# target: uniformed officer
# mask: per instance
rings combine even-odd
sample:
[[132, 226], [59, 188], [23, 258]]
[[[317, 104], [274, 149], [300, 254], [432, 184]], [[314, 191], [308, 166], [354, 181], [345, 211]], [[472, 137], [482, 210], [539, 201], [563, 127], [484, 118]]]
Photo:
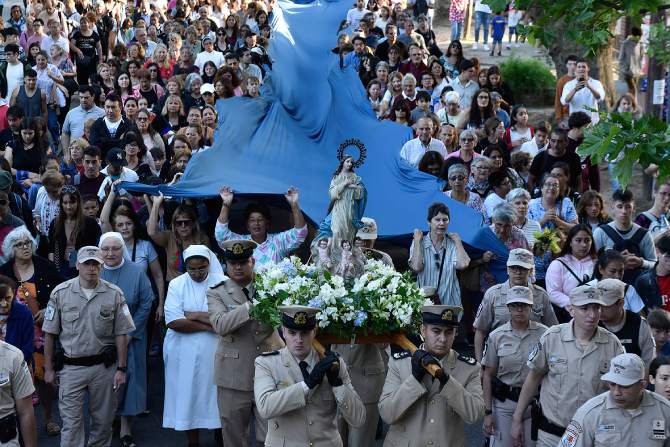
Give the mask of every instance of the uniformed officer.
[[624, 310], [624, 300], [626, 288], [626, 284], [618, 279], [603, 279], [596, 284], [602, 293], [604, 305], [601, 311], [601, 325], [616, 335], [624, 347], [626, 352], [639, 355], [645, 363], [647, 371], [651, 362], [655, 356], [655, 342], [647, 321], [636, 313], [629, 310]]
[[44, 314], [43, 330], [45, 334], [45, 382], [55, 385], [54, 356], [54, 341], [57, 335], [63, 348], [62, 357], [63, 367], [58, 376], [60, 384], [59, 409], [63, 424], [61, 435], [61, 446], [81, 446], [86, 445], [82, 412], [86, 390], [89, 394], [89, 408], [91, 420], [88, 446], [107, 446], [111, 444], [113, 418], [117, 406], [115, 393], [126, 381], [127, 334], [136, 329], [120, 288], [99, 278], [103, 262], [101, 249], [94, 246], [85, 246], [78, 251], [76, 267], [79, 272], [78, 276], [55, 287]]
[[373, 446], [379, 418], [378, 405], [384, 382], [386, 364], [384, 346], [379, 344], [347, 344], [345, 345], [333, 345], [332, 349], [338, 352], [347, 364], [352, 385], [364, 404], [366, 416], [364, 425], [358, 428], [348, 426], [344, 418], [340, 418], [340, 432], [345, 445], [349, 447], [368, 446]]
[[608, 371], [610, 359], [624, 352], [622, 345], [614, 335], [605, 329], [598, 326], [602, 304], [602, 294], [596, 287], [585, 285], [577, 287], [570, 292], [570, 313], [573, 319], [569, 322], [551, 327], [541, 336], [540, 340], [530, 353], [527, 364], [530, 370], [524, 382], [514, 415], [511, 433], [515, 445], [522, 445], [523, 429], [523, 415], [541, 384], [540, 400], [539, 429], [537, 447], [555, 447], [563, 434], [572, 414], [589, 399], [605, 390], [605, 386], [600, 380], [601, 375]]
[[19, 423], [24, 447], [37, 447], [36, 421], [32, 403], [32, 396], [35, 390], [32, 378], [21, 350], [3, 341], [0, 341], [0, 446], [19, 447], [19, 436], [17, 428], [17, 420]]
[[[483, 386], [484, 400], [486, 406], [483, 430], [486, 436], [490, 437], [491, 446], [512, 447], [513, 445], [509, 429], [523, 383], [529, 371], [526, 362], [531, 351], [537, 344], [547, 327], [540, 323], [530, 320], [531, 309], [534, 303], [530, 289], [522, 286], [513, 286], [507, 292], [507, 306], [511, 316], [510, 321], [495, 329], [489, 336], [486, 343], [483, 358], [481, 363], [484, 368]], [[534, 444], [531, 440], [531, 429], [530, 410], [524, 412], [524, 445], [529, 446]]]
[[267, 429], [267, 422], [259, 416], [253, 397], [254, 360], [260, 353], [280, 348], [284, 345], [276, 330], [251, 318], [249, 312], [253, 306], [254, 289], [253, 285], [255, 260], [252, 255], [257, 244], [250, 240], [227, 240], [222, 245], [226, 262], [228, 279], [211, 287], [207, 293], [209, 319], [219, 338], [214, 367], [214, 381], [217, 386], [217, 400], [222, 426], [223, 443], [228, 447], [247, 447], [250, 422], [255, 416], [255, 437], [258, 445], [263, 445]]
[[533, 298], [533, 305], [530, 316], [531, 320], [539, 322], [548, 327], [559, 324], [547, 293], [544, 289], [530, 282], [530, 274], [534, 266], [534, 258], [531, 252], [517, 247], [510, 252], [507, 262], [508, 281], [494, 286], [487, 290], [480, 305], [473, 325], [475, 329], [475, 336], [474, 341], [476, 358], [481, 362], [484, 341], [489, 333], [510, 320], [510, 314], [506, 304], [508, 289], [515, 286], [524, 286], [530, 288]]
[[365, 419], [365, 408], [360, 398], [352, 387], [345, 363], [336, 353], [329, 350], [321, 360], [312, 345], [315, 335], [317, 309], [303, 306], [281, 306], [282, 324], [286, 347], [263, 354], [255, 359], [254, 394], [260, 415], [268, 419], [268, 431], [265, 443], [266, 447], [341, 447], [343, 443], [337, 429], [336, 417], [338, 412], [351, 427], [360, 427]]
[[[483, 416], [484, 410], [480, 372], [481, 368], [474, 358], [463, 356], [452, 349], [462, 308], [443, 305], [429, 305], [422, 308], [422, 323], [420, 331], [424, 342], [413, 355], [406, 351], [395, 353], [389, 361], [389, 368], [379, 404], [380, 416], [390, 427], [384, 443], [384, 447], [399, 446], [413, 447], [424, 446], [443, 446], [456, 447], [465, 445], [465, 424], [473, 423]], [[439, 380], [430, 376], [423, 365], [436, 364], [442, 368], [443, 374]]]
[[645, 389], [645, 365], [639, 355], [626, 353], [612, 359], [609, 372], [601, 377], [609, 384], [609, 390], [589, 400], [576, 411], [559, 444], [562, 447], [621, 446], [670, 446], [670, 402], [660, 395]]

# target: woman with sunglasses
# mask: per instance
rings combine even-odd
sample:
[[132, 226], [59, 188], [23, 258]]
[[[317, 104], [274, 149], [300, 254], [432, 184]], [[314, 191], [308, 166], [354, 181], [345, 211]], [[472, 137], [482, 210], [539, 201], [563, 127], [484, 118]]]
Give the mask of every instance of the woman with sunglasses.
[[101, 230], [96, 220], [83, 215], [80, 194], [76, 187], [67, 184], [60, 191], [59, 214], [51, 223], [48, 234], [49, 246], [49, 260], [55, 263], [56, 267], [62, 276], [68, 279], [74, 278], [78, 273], [76, 269], [76, 261], [77, 251], [84, 246], [97, 245]]
[[199, 227], [197, 211], [191, 206], [182, 204], [177, 207], [172, 216], [169, 229], [159, 230], [159, 221], [163, 211], [164, 195], [152, 196], [152, 204], [149, 218], [147, 222], [147, 230], [150, 238], [159, 246], [166, 250], [167, 264], [166, 281], [170, 281], [185, 271], [183, 256], [184, 251], [191, 245], [210, 245], [209, 239]]
[[[150, 148], [157, 147], [161, 149], [165, 152], [165, 144], [163, 139], [151, 123], [154, 119], [154, 115], [145, 108], [141, 108], [137, 113], [135, 121], [136, 126], [144, 143], [144, 147]], [[153, 171], [153, 162], [151, 162], [150, 165]]]
[[453, 157], [462, 159], [468, 168], [469, 169], [474, 159], [482, 156], [475, 152], [475, 148], [477, 143], [477, 136], [474, 131], [466, 129], [460, 132], [459, 138], [460, 144], [459, 149], [448, 154], [446, 158], [451, 158]]
[[464, 58], [462, 49], [462, 45], [460, 41], [453, 38], [448, 47], [444, 56], [440, 60], [442, 63], [446, 72], [447, 77], [454, 79], [461, 73], [459, 68]]
[[35, 383], [39, 400], [44, 412], [45, 428], [48, 435], [54, 436], [60, 433], [60, 427], [53, 421], [52, 412], [52, 405], [56, 398], [56, 394], [54, 388], [44, 382], [44, 334], [41, 328], [45, 310], [49, 301], [52, 290], [59, 284], [65, 280], [59, 273], [52, 262], [35, 254], [37, 247], [37, 242], [25, 225], [11, 231], [6, 237], [3, 243], [4, 264], [0, 267], [0, 275], [4, 275], [19, 284], [15, 289], [15, 300], [28, 307], [32, 315], [34, 323], [34, 330], [32, 362], [34, 366], [34, 373]]
[[477, 194], [472, 192], [467, 189], [468, 177], [468, 172], [467, 167], [463, 164], [458, 163], [449, 166], [447, 179], [449, 188], [445, 193], [448, 197], [461, 203], [480, 213], [484, 217], [484, 209], [481, 197]]

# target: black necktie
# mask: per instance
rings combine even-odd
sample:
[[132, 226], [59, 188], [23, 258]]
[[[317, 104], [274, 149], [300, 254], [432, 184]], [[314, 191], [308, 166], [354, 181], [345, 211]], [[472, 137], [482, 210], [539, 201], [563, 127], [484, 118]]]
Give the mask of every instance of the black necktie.
[[299, 364], [300, 369], [302, 373], [303, 377], [305, 380], [309, 377], [308, 366], [307, 362], [303, 361], [300, 361]]
[[242, 290], [246, 297], [248, 301], [251, 301], [250, 296], [249, 290], [245, 287], [243, 287]]

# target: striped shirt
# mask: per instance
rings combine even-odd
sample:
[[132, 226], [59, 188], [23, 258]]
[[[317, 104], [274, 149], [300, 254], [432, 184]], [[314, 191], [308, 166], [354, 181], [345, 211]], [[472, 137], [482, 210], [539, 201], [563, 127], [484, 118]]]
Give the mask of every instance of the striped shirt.
[[[445, 237], [443, 245], [436, 250], [428, 233], [426, 233], [422, 240], [422, 251], [424, 263], [423, 270], [417, 274], [417, 283], [419, 287], [432, 287], [437, 288], [437, 292], [442, 304], [456, 306], [461, 306], [461, 293], [459, 283], [456, 274], [457, 251], [455, 243], [449, 238]], [[414, 241], [410, 248], [410, 255], [413, 251]], [[442, 274], [440, 279], [440, 267], [442, 264]], [[439, 279], [440, 284], [436, 287]]]

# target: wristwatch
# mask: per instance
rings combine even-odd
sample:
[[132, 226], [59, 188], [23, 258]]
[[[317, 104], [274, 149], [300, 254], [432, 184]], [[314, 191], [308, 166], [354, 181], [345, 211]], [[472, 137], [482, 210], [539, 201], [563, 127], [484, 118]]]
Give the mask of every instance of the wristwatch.
[[118, 366], [117, 368], [117, 372], [118, 371], [126, 373], [127, 371], [127, 367], [123, 366], [125, 367]]

